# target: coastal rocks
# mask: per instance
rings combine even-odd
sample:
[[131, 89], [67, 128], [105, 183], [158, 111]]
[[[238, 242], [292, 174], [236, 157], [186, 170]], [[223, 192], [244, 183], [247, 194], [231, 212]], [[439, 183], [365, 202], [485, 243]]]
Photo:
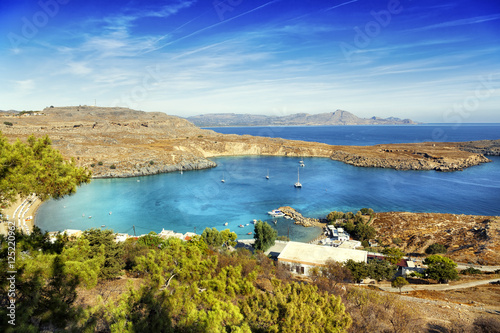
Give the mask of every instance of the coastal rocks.
[[173, 165], [172, 164], [144, 162], [134, 164], [122, 162], [117, 162], [116, 164], [112, 164], [113, 168], [107, 168], [107, 165], [102, 168], [93, 168], [94, 173], [93, 178], [121, 178], [143, 176], [164, 173], [185, 171], [205, 169], [216, 167], [217, 163], [204, 158], [196, 158]]
[[459, 144], [460, 149], [471, 152], [488, 156], [500, 156], [500, 139], [498, 140], [491, 140], [471, 141]]
[[457, 153], [450, 148], [433, 147], [426, 151], [419, 151], [411, 148], [412, 144], [408, 144], [409, 148], [397, 148], [402, 145], [394, 145], [395, 147], [391, 149], [385, 148], [369, 151], [364, 147], [359, 147], [358, 152], [347, 152], [344, 150], [333, 151], [329, 158], [359, 167], [365, 167], [388, 168], [399, 170], [425, 170], [448, 171], [459, 171], [472, 166], [478, 165], [482, 163], [491, 162], [485, 156], [474, 153]]
[[285, 207], [281, 207], [277, 210], [279, 210], [291, 218], [295, 221], [295, 224], [297, 224], [301, 225], [305, 227], [310, 227], [318, 225], [318, 223], [320, 223], [319, 219], [309, 218], [305, 217], [294, 209], [294, 208], [287, 206], [283, 206]]

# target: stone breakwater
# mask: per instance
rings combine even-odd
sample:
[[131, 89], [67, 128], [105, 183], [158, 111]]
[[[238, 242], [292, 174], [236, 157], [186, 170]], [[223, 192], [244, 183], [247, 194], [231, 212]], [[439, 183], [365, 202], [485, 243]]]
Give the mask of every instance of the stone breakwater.
[[294, 208], [288, 206], [284, 206], [279, 208], [279, 210], [285, 214], [287, 216], [291, 218], [296, 222], [293, 223], [301, 225], [305, 227], [309, 227], [318, 226], [320, 222], [320, 220], [318, 219], [305, 217], [294, 209]]

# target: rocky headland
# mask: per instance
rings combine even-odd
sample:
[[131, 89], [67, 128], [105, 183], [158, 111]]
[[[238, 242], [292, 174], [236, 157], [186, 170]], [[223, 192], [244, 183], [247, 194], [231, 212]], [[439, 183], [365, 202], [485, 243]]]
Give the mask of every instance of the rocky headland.
[[38, 112], [19, 114], [4, 113], [0, 115], [0, 131], [11, 140], [18, 138], [23, 140], [32, 134], [38, 137], [48, 135], [52, 140], [53, 146], [61, 151], [66, 157], [74, 157], [78, 165], [87, 167], [93, 171], [93, 177], [126, 177], [146, 175], [184, 170], [191, 170], [215, 167], [216, 163], [210, 160], [211, 157], [235, 155], [250, 155], [324, 157], [361, 167], [376, 167], [403, 170], [424, 170], [455, 171], [490, 161], [483, 155], [499, 153], [500, 140], [459, 143], [427, 143], [389, 144], [370, 146], [336, 146], [313, 142], [298, 141], [242, 135], [226, 135], [199, 128], [187, 120], [160, 112], [149, 112], [137, 111], [124, 108], [110, 108], [87, 106], [74, 106], [72, 107], [51, 107]]

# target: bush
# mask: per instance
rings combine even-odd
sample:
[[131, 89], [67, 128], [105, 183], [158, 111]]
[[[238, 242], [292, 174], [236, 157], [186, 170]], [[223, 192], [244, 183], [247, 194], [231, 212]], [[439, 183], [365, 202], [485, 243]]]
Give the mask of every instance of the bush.
[[151, 165], [155, 164], [154, 163], [154, 161], [152, 160], [148, 163]]
[[95, 163], [92, 163], [90, 166], [93, 168], [94, 166], [95, 168]]
[[7, 126], [13, 126], [13, 123], [11, 122], [6, 121], [3, 123]]
[[468, 275], [481, 274], [482, 274], [482, 271], [473, 267], [468, 267], [468, 268], [461, 271], [460, 274]]
[[447, 248], [444, 245], [436, 243], [431, 245], [425, 250], [425, 253], [430, 255], [433, 254], [445, 253], [447, 252]]
[[400, 245], [402, 242], [401, 238], [396, 237], [398, 238], [393, 238], [392, 240], [393, 244], [398, 245]]
[[110, 167], [110, 169], [116, 169], [116, 167], [113, 163]]
[[102, 160], [101, 162], [100, 160], [98, 163], [99, 166], [102, 166], [103, 164]]

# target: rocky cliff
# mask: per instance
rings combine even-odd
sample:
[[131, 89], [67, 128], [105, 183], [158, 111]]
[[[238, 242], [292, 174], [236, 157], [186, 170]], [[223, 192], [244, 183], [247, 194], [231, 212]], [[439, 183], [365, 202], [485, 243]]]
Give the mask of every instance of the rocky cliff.
[[[85, 106], [48, 108], [39, 112], [21, 115], [0, 115], [0, 129], [11, 141], [17, 138], [26, 139], [28, 135], [43, 136], [48, 135], [52, 140], [54, 147], [60, 150], [66, 157], [74, 157], [78, 165], [90, 168], [93, 172], [94, 177], [126, 177], [184, 170], [192, 170], [217, 166], [209, 157], [236, 155], [251, 155], [325, 157], [356, 166], [390, 168], [404, 170], [424, 170], [455, 171], [489, 161], [480, 152], [488, 145], [482, 141], [477, 144], [470, 142], [465, 146], [461, 143], [423, 143], [364, 146], [334, 146], [321, 143], [286, 140], [278, 138], [270, 138], [221, 134], [208, 130], [202, 130], [186, 120], [159, 112], [144, 112], [121, 108], [105, 108]], [[496, 146], [492, 144], [488, 151], [494, 151]]]

